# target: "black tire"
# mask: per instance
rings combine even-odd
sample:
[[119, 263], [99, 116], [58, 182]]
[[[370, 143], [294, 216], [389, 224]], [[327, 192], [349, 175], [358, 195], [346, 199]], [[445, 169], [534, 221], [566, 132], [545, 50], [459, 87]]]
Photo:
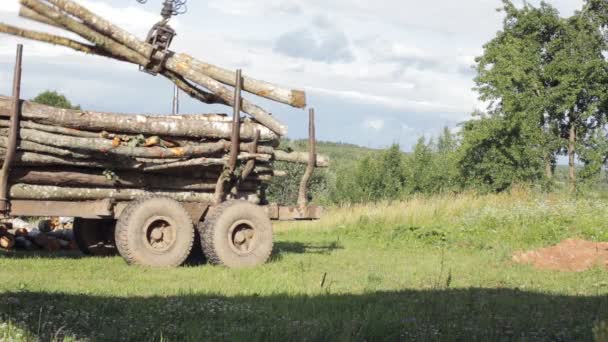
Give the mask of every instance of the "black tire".
[[183, 264], [191, 251], [194, 239], [194, 225], [189, 214], [181, 204], [173, 199], [162, 197], [151, 197], [135, 201], [128, 205], [121, 214], [117, 223], [115, 237], [118, 250], [128, 264], [157, 267], [176, 267]]
[[272, 224], [266, 213], [261, 207], [245, 201], [229, 201], [212, 208], [203, 222], [199, 227], [203, 252], [210, 264], [222, 265], [232, 268], [253, 267], [266, 263], [270, 256], [273, 248], [273, 237]]
[[111, 219], [91, 219], [75, 218], [73, 224], [73, 229], [74, 239], [80, 251], [85, 255], [98, 256], [113, 256], [117, 254], [117, 250], [114, 238], [114, 234], [116, 221]]

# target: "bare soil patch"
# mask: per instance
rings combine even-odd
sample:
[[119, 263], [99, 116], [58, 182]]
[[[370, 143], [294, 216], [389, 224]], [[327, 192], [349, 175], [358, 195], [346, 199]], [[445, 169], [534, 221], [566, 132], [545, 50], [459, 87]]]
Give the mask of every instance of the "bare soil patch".
[[562, 271], [579, 272], [587, 270], [597, 265], [604, 265], [608, 270], [608, 242], [595, 242], [578, 239], [567, 239], [557, 245], [530, 251], [514, 253], [512, 258], [514, 262], [525, 264], [531, 264], [540, 269], [544, 269]]

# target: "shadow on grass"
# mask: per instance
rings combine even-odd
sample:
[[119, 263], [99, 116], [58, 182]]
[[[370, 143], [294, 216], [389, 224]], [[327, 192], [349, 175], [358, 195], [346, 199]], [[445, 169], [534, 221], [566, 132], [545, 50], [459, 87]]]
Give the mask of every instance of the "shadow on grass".
[[316, 254], [327, 255], [337, 250], [340, 250], [344, 248], [339, 241], [336, 241], [328, 243], [304, 243], [292, 241], [279, 241], [274, 244], [273, 251], [271, 257], [271, 262], [280, 261], [285, 254]]
[[[402, 340], [501, 341], [520, 340], [549, 341], [592, 341], [592, 329], [599, 321], [608, 319], [608, 298], [604, 296], [561, 296], [505, 289], [472, 289], [408, 290], [396, 292], [374, 292], [358, 295], [337, 295], [326, 293], [313, 296], [290, 296], [286, 295], [227, 297], [219, 295], [187, 295], [164, 297], [103, 297], [73, 294], [27, 292], [5, 293], [0, 301], [0, 315], [3, 322], [23, 330], [28, 339], [61, 340], [65, 337], [101, 341], [194, 341], [217, 340], [268, 341], [300, 340], [315, 341], [393, 341]], [[0, 338], [6, 333], [6, 325], [0, 325]]]
[[[342, 245], [338, 242], [334, 242], [322, 244], [305, 243], [286, 241], [280, 241], [275, 243], [271, 257], [271, 262], [275, 262], [281, 260], [284, 254], [318, 254], [327, 255], [334, 251], [343, 249]], [[35, 251], [8, 251], [0, 250], [0, 258], [25, 259], [35, 259], [39, 258], [60, 259], [102, 258], [106, 256], [93, 256], [85, 255], [78, 251], [66, 251], [52, 252], [33, 250]], [[199, 242], [195, 243], [188, 259], [185, 264], [187, 266], [199, 266], [207, 264]]]

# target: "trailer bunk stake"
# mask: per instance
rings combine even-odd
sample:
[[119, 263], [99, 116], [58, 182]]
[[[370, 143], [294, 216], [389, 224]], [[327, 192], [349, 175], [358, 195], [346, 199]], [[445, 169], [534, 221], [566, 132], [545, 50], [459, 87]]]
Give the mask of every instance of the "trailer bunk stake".
[[20, 98], [21, 84], [22, 64], [23, 44], [17, 45], [15, 68], [14, 66], [12, 109], [10, 121], [10, 128], [6, 153], [0, 176], [0, 209], [4, 215], [8, 215], [10, 211], [10, 205], [8, 193], [8, 180], [11, 168], [15, 158], [19, 136], [20, 120]]

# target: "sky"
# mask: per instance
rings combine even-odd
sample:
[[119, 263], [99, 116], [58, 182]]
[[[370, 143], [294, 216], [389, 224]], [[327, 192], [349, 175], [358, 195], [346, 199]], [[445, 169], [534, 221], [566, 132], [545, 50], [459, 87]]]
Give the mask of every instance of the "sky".
[[[459, 123], [469, 118], [472, 111], [483, 106], [474, 90], [474, 59], [482, 53], [483, 44], [493, 38], [502, 25], [502, 14], [496, 10], [502, 3], [498, 0], [374, 0], [189, 0], [187, 13], [172, 19], [172, 26], [179, 32], [171, 48], [175, 51], [188, 53], [204, 61], [231, 69], [242, 68], [244, 74], [295, 89], [306, 89], [309, 104], [317, 113], [317, 135], [319, 140], [351, 143], [378, 149], [398, 142], [405, 151], [409, 151], [420, 136], [435, 137], [445, 126], [456, 130]], [[30, 98], [47, 89], [61, 92], [85, 109], [129, 113], [170, 113], [174, 86], [165, 79], [140, 72], [132, 65], [97, 57], [83, 55], [66, 49], [0, 35], [0, 94], [10, 95], [15, 46], [19, 42], [25, 43], [22, 98]], [[133, 0], [75, 0], [100, 15], [143, 38], [151, 26], [158, 21], [162, 0], [149, 0], [145, 5]], [[289, 138], [304, 138], [307, 133], [307, 111], [246, 95], [289, 126]], [[1, 0], [0, 21], [32, 29], [60, 32], [17, 17], [18, 0]], [[182, 95], [180, 113], [232, 112], [228, 107], [203, 104]], [[582, 6], [582, 0], [548, 0], [566, 17]]]

